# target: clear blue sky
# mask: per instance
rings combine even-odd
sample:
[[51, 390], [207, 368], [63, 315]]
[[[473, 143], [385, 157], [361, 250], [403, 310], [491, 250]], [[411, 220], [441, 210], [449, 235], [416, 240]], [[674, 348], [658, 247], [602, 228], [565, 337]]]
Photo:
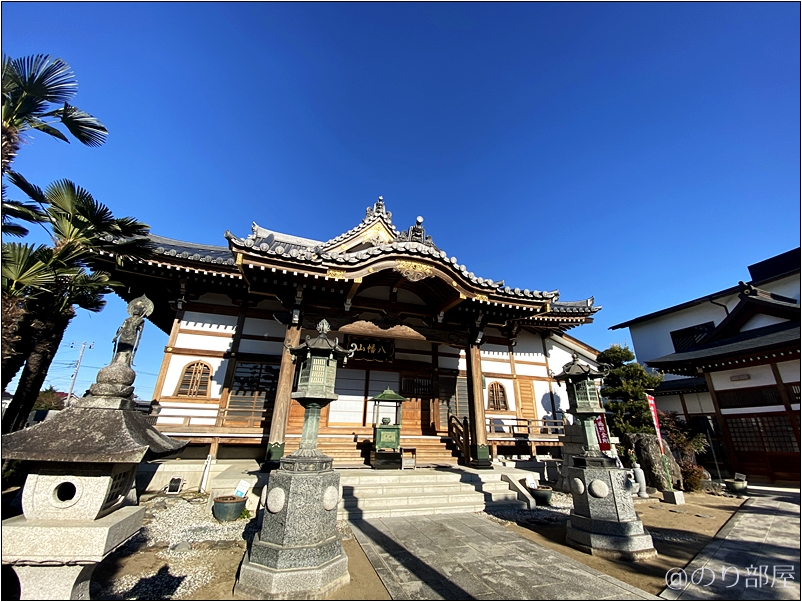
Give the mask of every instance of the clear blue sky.
[[[135, 215], [162, 236], [222, 245], [224, 230], [247, 235], [252, 221], [274, 230], [326, 241], [357, 224], [378, 195], [383, 195], [399, 229], [409, 227], [420, 213], [434, 242], [478, 275], [523, 288], [560, 291], [563, 301], [594, 297], [603, 308], [593, 324], [570, 332], [598, 349], [629, 340], [626, 331], [608, 331], [610, 325], [748, 280], [747, 265], [800, 245], [800, 3], [535, 3], [513, 4], [2, 3], [2, 51], [13, 58], [42, 52], [62, 57], [74, 68], [80, 87], [74, 103], [102, 120], [111, 132], [106, 146], [92, 149], [35, 135], [21, 151], [14, 168], [41, 186], [60, 178], [73, 179], [121, 215]], [[101, 315], [80, 314], [68, 331], [64, 341], [95, 341], [97, 347], [86, 354], [76, 390], [82, 393], [111, 355], [110, 341], [125, 314], [123, 302], [113, 295]], [[136, 360], [138, 395], [150, 397], [167, 337], [151, 325]], [[66, 391], [77, 350], [65, 348], [57, 357], [49, 382]]]

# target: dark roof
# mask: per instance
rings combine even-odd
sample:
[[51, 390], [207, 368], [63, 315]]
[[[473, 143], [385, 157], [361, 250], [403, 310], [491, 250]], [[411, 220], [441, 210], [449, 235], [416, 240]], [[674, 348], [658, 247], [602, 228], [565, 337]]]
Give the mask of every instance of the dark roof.
[[[748, 268], [752, 277], [750, 284], [758, 286], [792, 274], [800, 271], [799, 257], [800, 248], [793, 250], [752, 265]], [[673, 313], [720, 298], [736, 294], [740, 291], [740, 286], [734, 286], [692, 300], [644, 315], [610, 327], [610, 330], [620, 329], [665, 315]], [[795, 257], [796, 262], [791, 261]]]
[[234, 265], [235, 261], [229, 248], [221, 246], [209, 245], [181, 241], [150, 234], [149, 238], [155, 246], [154, 250], [155, 254], [192, 260], [206, 263], [230, 265]]
[[693, 369], [711, 361], [723, 359], [732, 356], [756, 355], [795, 343], [798, 349], [800, 338], [800, 329], [799, 322], [788, 321], [742, 332], [735, 336], [707, 344], [697, 346], [689, 350], [664, 356], [646, 361], [648, 366], [679, 374], [694, 374]]
[[748, 269], [753, 282], [758, 282], [779, 277], [800, 270], [800, 247], [754, 264], [749, 266]]
[[683, 393], [698, 392], [704, 392], [708, 390], [705, 377], [690, 377], [688, 378], [674, 379], [661, 382], [655, 389], [655, 395], [667, 395]]

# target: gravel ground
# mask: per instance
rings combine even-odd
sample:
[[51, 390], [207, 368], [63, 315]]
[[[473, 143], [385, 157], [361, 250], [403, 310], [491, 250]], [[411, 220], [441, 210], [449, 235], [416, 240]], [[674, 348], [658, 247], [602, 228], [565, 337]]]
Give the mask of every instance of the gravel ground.
[[[216, 575], [217, 570], [231, 570], [216, 566], [214, 551], [227, 550], [241, 555], [257, 531], [256, 517], [221, 523], [216, 520], [207, 506], [208, 495], [188, 493], [177, 497], [160, 495], [140, 503], [147, 509], [143, 529], [112, 555], [111, 561], [144, 552], [152, 552], [158, 562], [151, 562], [144, 571], [118, 576], [105, 582], [93, 583], [92, 598], [110, 600], [167, 600], [186, 599], [200, 588], [218, 578], [232, 575]], [[337, 528], [344, 541], [354, 536], [346, 521], [338, 521]]]
[[567, 520], [573, 506], [572, 499], [570, 494], [554, 491], [549, 506], [538, 506], [531, 510], [502, 509], [486, 511], [478, 513], [498, 523], [537, 524], [559, 523]]
[[235, 521], [221, 523], [214, 519], [206, 504], [208, 496], [190, 493], [179, 497], [158, 496], [142, 503], [147, 509], [145, 523], [141, 531], [114, 554], [127, 557], [149, 547], [156, 552], [156, 558], [166, 562], [157, 570], [146, 571], [138, 574], [128, 574], [103, 584], [96, 594], [97, 598], [117, 600], [160, 600], [185, 598], [215, 578], [215, 568], [212, 556], [205, 551], [212, 549], [244, 548], [256, 532], [256, 518], [242, 518]]

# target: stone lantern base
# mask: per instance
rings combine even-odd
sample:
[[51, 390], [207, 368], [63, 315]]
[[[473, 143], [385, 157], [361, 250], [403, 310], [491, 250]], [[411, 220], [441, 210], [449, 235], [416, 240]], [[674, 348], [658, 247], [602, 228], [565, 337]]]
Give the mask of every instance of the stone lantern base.
[[657, 555], [652, 539], [635, 513], [632, 497], [633, 484], [629, 483], [625, 470], [609, 466], [609, 458], [574, 457], [574, 466], [564, 471], [571, 490], [574, 506], [566, 527], [566, 543], [589, 554], [632, 561], [646, 559]]
[[318, 599], [349, 583], [348, 564], [336, 526], [337, 506], [341, 498], [339, 473], [331, 470], [331, 459], [321, 455], [314, 457], [286, 457], [281, 459], [281, 468], [272, 474], [262, 495], [265, 511], [261, 533], [255, 537], [251, 548], [245, 555], [234, 591], [239, 596], [251, 599]]
[[2, 564], [11, 564], [19, 579], [21, 590], [20, 600], [89, 600], [89, 583], [95, 567], [103, 558], [138, 532], [142, 524], [146, 508], [127, 506], [97, 520], [28, 520], [22, 515], [2, 521]]

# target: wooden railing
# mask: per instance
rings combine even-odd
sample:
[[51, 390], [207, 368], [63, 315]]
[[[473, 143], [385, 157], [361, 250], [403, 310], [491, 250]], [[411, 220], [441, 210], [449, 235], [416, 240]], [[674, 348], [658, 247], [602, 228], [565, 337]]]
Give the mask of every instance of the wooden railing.
[[519, 437], [525, 439], [556, 438], [560, 435], [564, 434], [564, 424], [562, 420], [544, 419], [534, 420], [519, 418], [492, 418], [486, 418], [488, 438], [502, 438]]
[[469, 449], [470, 445], [469, 438], [469, 426], [467, 416], [462, 423], [456, 415], [450, 415], [448, 422], [448, 431], [449, 435], [462, 453], [465, 464], [468, 464], [470, 460], [470, 454]]

